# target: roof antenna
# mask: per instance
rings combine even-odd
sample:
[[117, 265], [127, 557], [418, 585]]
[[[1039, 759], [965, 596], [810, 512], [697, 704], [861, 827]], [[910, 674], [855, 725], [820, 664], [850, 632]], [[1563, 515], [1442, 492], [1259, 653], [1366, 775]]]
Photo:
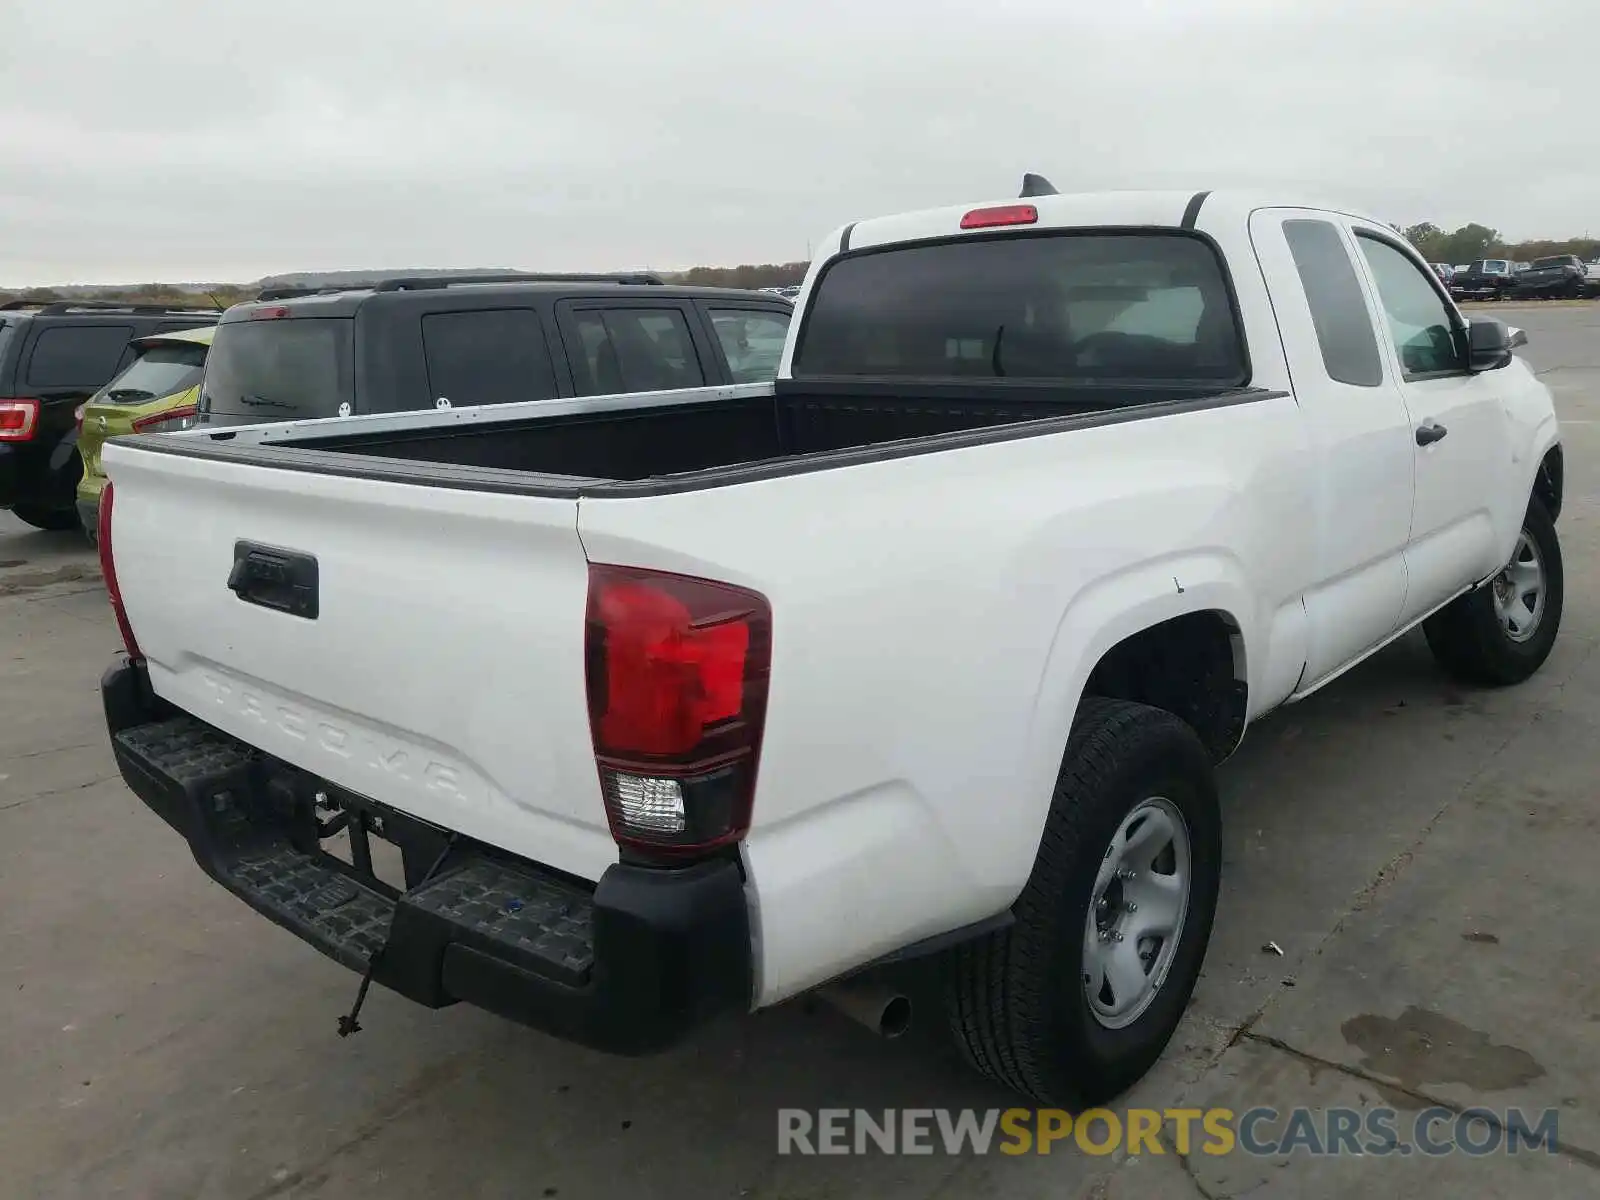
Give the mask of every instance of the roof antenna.
[[1059, 194], [1058, 190], [1042, 175], [1025, 172], [1020, 197], [1025, 198]]

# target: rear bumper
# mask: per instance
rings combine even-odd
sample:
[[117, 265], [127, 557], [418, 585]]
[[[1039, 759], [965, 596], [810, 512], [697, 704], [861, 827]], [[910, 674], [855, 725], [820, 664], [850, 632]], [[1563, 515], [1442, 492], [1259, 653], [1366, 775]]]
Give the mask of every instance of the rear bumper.
[[[568, 1040], [618, 1054], [643, 1054], [667, 1047], [717, 1013], [749, 1009], [752, 983], [750, 926], [743, 879], [736, 863], [724, 860], [671, 870], [613, 864], [594, 886], [441, 830], [312, 779], [153, 697], [143, 668], [120, 659], [102, 678], [103, 701], [114, 754], [126, 783], [150, 809], [186, 838], [201, 869], [253, 908], [350, 968], [431, 1008], [464, 1001]], [[331, 795], [355, 821], [402, 846], [407, 888], [403, 893], [319, 849], [317, 794]]]

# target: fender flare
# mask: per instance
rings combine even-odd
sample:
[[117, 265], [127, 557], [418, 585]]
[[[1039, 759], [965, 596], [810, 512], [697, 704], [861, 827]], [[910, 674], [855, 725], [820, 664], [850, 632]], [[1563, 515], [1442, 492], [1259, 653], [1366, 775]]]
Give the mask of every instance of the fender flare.
[[1027, 796], [1038, 798], [1027, 813], [1041, 831], [1075, 716], [1092, 673], [1108, 651], [1131, 636], [1178, 617], [1205, 612], [1218, 612], [1238, 631], [1235, 641], [1235, 674], [1249, 688], [1259, 667], [1250, 652], [1260, 644], [1257, 606], [1240, 562], [1228, 552], [1219, 548], [1146, 562], [1099, 581], [1077, 594], [1060, 619], [1039, 678], [1028, 736], [1023, 778]]

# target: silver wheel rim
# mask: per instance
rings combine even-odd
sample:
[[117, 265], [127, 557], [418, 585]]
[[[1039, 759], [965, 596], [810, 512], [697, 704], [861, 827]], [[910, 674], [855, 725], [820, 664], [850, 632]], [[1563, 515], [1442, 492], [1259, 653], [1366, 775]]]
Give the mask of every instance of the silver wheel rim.
[[1520, 536], [1510, 561], [1495, 578], [1491, 586], [1495, 609], [1502, 628], [1509, 640], [1519, 643], [1529, 640], [1538, 630], [1544, 612], [1546, 592], [1543, 562], [1532, 539], [1524, 532]]
[[1167, 799], [1153, 796], [1134, 807], [1119, 827], [1105, 853], [1093, 889], [1086, 923], [1082, 970], [1085, 995], [1096, 1021], [1105, 1028], [1120, 1029], [1134, 1022], [1145, 1012], [1164, 984], [1180, 942], [1189, 899], [1192, 870], [1191, 840], [1183, 814]]

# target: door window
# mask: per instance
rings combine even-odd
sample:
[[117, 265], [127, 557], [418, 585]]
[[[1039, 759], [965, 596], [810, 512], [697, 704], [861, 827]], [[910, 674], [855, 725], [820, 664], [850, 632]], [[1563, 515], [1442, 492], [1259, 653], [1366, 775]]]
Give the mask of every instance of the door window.
[[607, 310], [581, 310], [573, 315], [581, 346], [572, 363], [576, 392], [580, 395], [602, 395], [615, 393], [666, 390], [703, 386], [705, 381], [686, 320], [680, 310], [627, 308]]
[[432, 399], [447, 398], [453, 407], [550, 399], [556, 395], [555, 379], [543, 327], [538, 314], [529, 308], [433, 313], [422, 318], [422, 334]]
[[790, 314], [755, 309], [725, 309], [711, 308], [710, 316], [729, 367], [730, 376], [735, 383], [767, 382], [775, 379], [788, 331]]
[[1464, 349], [1455, 331], [1454, 311], [1425, 271], [1407, 255], [1381, 238], [1358, 233], [1358, 240], [1373, 275], [1406, 379], [1437, 374], [1459, 372], [1465, 369]]

